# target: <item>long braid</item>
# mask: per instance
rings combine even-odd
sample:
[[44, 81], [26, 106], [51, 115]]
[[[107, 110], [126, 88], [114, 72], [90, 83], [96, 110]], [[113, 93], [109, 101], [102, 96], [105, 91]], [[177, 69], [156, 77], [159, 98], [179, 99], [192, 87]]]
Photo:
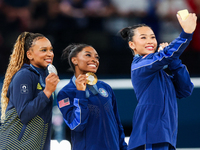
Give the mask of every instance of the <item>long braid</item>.
[[23, 33], [19, 35], [14, 46], [12, 54], [10, 56], [10, 61], [6, 72], [2, 90], [1, 97], [1, 122], [4, 122], [6, 115], [5, 116], [6, 109], [8, 105], [9, 99], [6, 95], [11, 81], [13, 76], [18, 71], [19, 71], [24, 63], [30, 64], [30, 60], [27, 57], [26, 52], [34, 45], [34, 41], [39, 40], [39, 39], [44, 37], [44, 35], [37, 33], [23, 32]]
[[27, 32], [23, 32], [18, 38], [14, 46], [14, 48], [12, 54], [10, 56], [10, 61], [6, 72], [4, 81], [1, 96], [1, 122], [3, 122], [5, 118], [5, 113], [9, 100], [10, 99], [6, 96], [7, 94], [8, 88], [12, 79], [13, 75], [21, 68], [24, 63], [24, 61], [27, 61], [24, 57], [25, 54], [24, 47], [26, 35], [29, 33]]

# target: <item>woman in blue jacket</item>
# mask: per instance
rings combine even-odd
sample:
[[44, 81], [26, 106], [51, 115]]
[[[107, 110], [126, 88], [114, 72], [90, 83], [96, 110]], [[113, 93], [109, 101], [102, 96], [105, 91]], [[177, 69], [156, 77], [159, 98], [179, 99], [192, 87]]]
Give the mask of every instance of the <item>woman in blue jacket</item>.
[[42, 34], [36, 33], [22, 32], [24, 33], [20, 34], [15, 44], [6, 73], [2, 90], [1, 99], [1, 107], [2, 113], [1, 120], [2, 124], [0, 127], [0, 149], [21, 149], [44, 150], [50, 150], [51, 128], [52, 109], [53, 99], [52, 94], [55, 90], [59, 79], [57, 75], [53, 73], [49, 74], [50, 75], [46, 74], [46, 69], [47, 65], [52, 63], [54, 55], [52, 46], [49, 40]]
[[[196, 22], [197, 18], [195, 14], [189, 14], [188, 18], [183, 21], [178, 14], [177, 16], [178, 20], [183, 29], [183, 30], [179, 37], [158, 52], [156, 52], [157, 46], [156, 38], [151, 28], [143, 24], [125, 28], [120, 31], [122, 38], [126, 39], [134, 55], [131, 67], [131, 77], [132, 83], [138, 102], [137, 106], [134, 113], [132, 125], [132, 131], [129, 142], [128, 147], [129, 150], [142, 150], [146, 149], [151, 150], [153, 149], [160, 150], [176, 149], [177, 129], [178, 123], [177, 98], [182, 98], [191, 95], [193, 88], [193, 84], [191, 83], [189, 74], [185, 65], [182, 64], [179, 57], [192, 39], [192, 35], [196, 27]], [[164, 70], [167, 64], [173, 75], [168, 75]], [[164, 43], [160, 45], [167, 45]]]
[[71, 134], [72, 148], [74, 150], [127, 150], [127, 145], [124, 140], [125, 136], [118, 112], [116, 100], [114, 93], [111, 87], [107, 84], [102, 81], [97, 81], [96, 85], [90, 85], [86, 84], [87, 80], [85, 79], [87, 78], [86, 73], [91, 72], [95, 74], [99, 66], [99, 57], [97, 52], [92, 46], [84, 44], [71, 44], [63, 50], [62, 58], [68, 59], [70, 65], [74, 72], [74, 76], [73, 76], [68, 84], [60, 90], [57, 96], [58, 107], [62, 113], [65, 122], [71, 130]]

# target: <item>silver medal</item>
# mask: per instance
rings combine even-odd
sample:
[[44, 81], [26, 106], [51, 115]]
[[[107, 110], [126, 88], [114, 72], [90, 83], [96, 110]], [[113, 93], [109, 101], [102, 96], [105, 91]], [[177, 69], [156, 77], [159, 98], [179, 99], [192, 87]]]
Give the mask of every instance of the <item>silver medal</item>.
[[54, 74], [58, 75], [56, 68], [55, 69], [54, 65], [50, 64], [47, 66], [48, 73], [50, 74], [51, 73], [56, 73]]

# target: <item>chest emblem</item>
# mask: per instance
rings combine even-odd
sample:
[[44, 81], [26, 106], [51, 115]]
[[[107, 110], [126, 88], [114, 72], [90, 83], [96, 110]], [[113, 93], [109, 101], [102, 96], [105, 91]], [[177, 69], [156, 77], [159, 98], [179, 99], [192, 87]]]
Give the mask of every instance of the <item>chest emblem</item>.
[[40, 84], [38, 82], [37, 87], [37, 89], [40, 90], [42, 90], [42, 88]]
[[99, 93], [104, 97], [108, 97], [108, 93], [105, 89], [101, 88], [99, 88]]

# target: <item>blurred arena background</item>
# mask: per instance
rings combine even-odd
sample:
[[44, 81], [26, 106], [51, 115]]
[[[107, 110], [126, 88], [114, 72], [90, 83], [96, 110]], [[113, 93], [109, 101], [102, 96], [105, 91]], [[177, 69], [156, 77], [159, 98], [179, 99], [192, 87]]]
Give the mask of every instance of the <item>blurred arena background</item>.
[[[180, 34], [181, 28], [176, 18], [176, 11], [183, 9], [187, 9], [191, 12], [195, 12], [198, 17], [197, 28], [193, 36], [193, 40], [181, 57], [182, 61], [187, 67], [189, 71], [195, 87], [193, 94], [186, 99], [178, 100], [179, 114], [179, 129], [177, 146], [179, 150], [189, 150], [189, 148], [200, 149], [200, 103], [199, 99], [200, 87], [200, 62], [200, 26], [199, 22], [200, 12], [200, 0], [0, 0], [0, 89], [1, 89], [5, 73], [13, 46], [18, 35], [23, 31], [38, 32], [43, 34], [50, 39], [54, 48], [54, 64], [58, 71], [61, 80], [57, 88], [56, 93], [65, 85], [73, 74], [68, 70], [69, 66], [67, 61], [61, 61], [60, 58], [62, 51], [66, 46], [72, 43], [84, 43], [92, 45], [97, 51], [100, 57], [100, 66], [97, 75], [98, 78], [110, 84], [114, 91], [117, 98], [119, 113], [128, 140], [131, 130], [132, 116], [137, 102], [133, 90], [130, 79], [130, 67], [132, 59], [132, 54], [128, 47], [127, 43], [120, 38], [119, 33], [120, 29], [129, 26], [140, 23], [144, 23], [152, 27], [157, 37], [158, 43], [165, 42], [170, 42]], [[55, 103], [53, 110], [53, 117], [52, 121], [53, 125], [52, 134], [52, 150], [57, 145], [70, 145], [70, 130], [64, 123], [61, 115]]]

